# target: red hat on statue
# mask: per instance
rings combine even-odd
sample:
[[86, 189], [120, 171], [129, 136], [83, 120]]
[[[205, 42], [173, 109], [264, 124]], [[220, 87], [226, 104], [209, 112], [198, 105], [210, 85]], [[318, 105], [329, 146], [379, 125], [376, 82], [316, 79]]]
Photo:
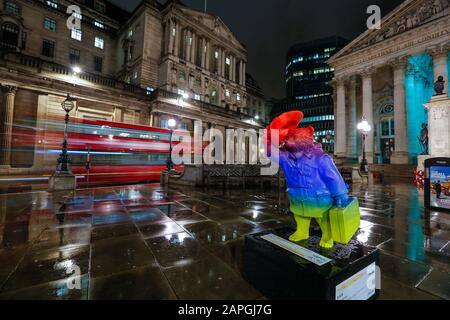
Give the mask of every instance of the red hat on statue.
[[305, 117], [301, 111], [290, 111], [292, 112], [287, 112], [274, 119], [268, 127], [266, 132], [270, 138], [270, 130], [274, 129], [278, 129], [280, 134], [279, 135], [279, 139], [280, 143], [284, 142], [289, 133], [289, 130], [296, 129], [303, 119]]

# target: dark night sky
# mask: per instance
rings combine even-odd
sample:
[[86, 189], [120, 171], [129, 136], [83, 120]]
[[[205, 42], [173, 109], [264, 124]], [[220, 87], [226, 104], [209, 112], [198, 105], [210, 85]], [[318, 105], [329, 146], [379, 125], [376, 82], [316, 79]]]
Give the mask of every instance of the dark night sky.
[[[400, 4], [403, 0], [261, 0], [208, 0], [208, 12], [218, 15], [231, 29], [240, 41], [247, 45], [248, 55], [248, 61], [247, 72], [251, 73], [259, 83], [268, 97], [282, 98], [285, 96], [284, 77], [285, 56], [289, 47], [296, 43], [336, 35], [352, 40], [365, 30], [367, 17], [366, 10], [369, 5], [376, 4], [380, 6], [383, 16]], [[132, 10], [141, 0], [110, 0], [124, 8]], [[205, 0], [181, 0], [184, 4], [198, 10], [203, 10]]]

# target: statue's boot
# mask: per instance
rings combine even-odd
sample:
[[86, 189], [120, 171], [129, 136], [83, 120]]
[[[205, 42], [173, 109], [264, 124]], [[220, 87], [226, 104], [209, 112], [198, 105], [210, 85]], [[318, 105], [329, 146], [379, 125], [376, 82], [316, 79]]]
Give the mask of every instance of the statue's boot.
[[289, 237], [289, 241], [297, 242], [308, 239], [309, 237], [309, 230], [311, 219], [312, 218], [299, 216], [294, 214], [294, 218], [296, 222], [297, 226], [297, 228], [296, 232]]
[[328, 249], [329, 249], [333, 248], [334, 244], [332, 237], [331, 229], [331, 225], [329, 216], [329, 212], [326, 212], [322, 218], [321, 219], [317, 219], [317, 221], [320, 226], [322, 233], [322, 238], [319, 245], [323, 248]]

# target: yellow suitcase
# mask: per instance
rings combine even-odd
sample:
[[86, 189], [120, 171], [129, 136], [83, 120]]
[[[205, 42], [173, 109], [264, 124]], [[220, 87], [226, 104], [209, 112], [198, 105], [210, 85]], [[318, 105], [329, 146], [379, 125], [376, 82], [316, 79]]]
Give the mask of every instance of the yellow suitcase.
[[344, 208], [332, 208], [330, 211], [331, 233], [334, 241], [340, 243], [344, 244], [348, 244], [360, 226], [360, 211], [358, 198], [354, 197], [348, 205]]

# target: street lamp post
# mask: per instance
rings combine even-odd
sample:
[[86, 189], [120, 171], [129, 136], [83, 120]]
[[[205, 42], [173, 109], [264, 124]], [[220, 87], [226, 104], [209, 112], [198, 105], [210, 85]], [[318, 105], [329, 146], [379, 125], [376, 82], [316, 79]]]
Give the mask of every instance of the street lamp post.
[[58, 163], [57, 165], [55, 174], [49, 178], [49, 190], [53, 192], [66, 191], [72, 191], [76, 190], [76, 176], [71, 173], [70, 166], [70, 158], [68, 152], [68, 135], [69, 113], [74, 109], [75, 105], [76, 99], [67, 94], [66, 98], [61, 105], [66, 114], [65, 116], [64, 139], [62, 147], [62, 151], [58, 159]]
[[168, 126], [170, 130], [170, 139], [169, 144], [170, 142], [169, 157], [167, 163], [166, 170], [169, 172], [173, 170], [174, 166], [172, 159], [172, 150], [173, 150], [172, 146], [173, 130], [176, 126], [176, 124], [177, 124], [175, 119], [170, 119], [168, 122]]
[[68, 154], [68, 132], [69, 114], [74, 108], [76, 99], [67, 94], [67, 98], [63, 101], [62, 106], [63, 109], [66, 113], [65, 117], [64, 138], [62, 152], [58, 158], [57, 173], [66, 173], [71, 174], [70, 165], [70, 158]]
[[365, 141], [368, 134], [372, 129], [371, 126], [365, 118], [363, 117], [360, 123], [358, 123], [357, 129], [361, 132], [362, 138], [362, 159], [360, 165], [360, 171], [366, 173], [368, 173], [368, 162], [366, 156], [366, 145]]

